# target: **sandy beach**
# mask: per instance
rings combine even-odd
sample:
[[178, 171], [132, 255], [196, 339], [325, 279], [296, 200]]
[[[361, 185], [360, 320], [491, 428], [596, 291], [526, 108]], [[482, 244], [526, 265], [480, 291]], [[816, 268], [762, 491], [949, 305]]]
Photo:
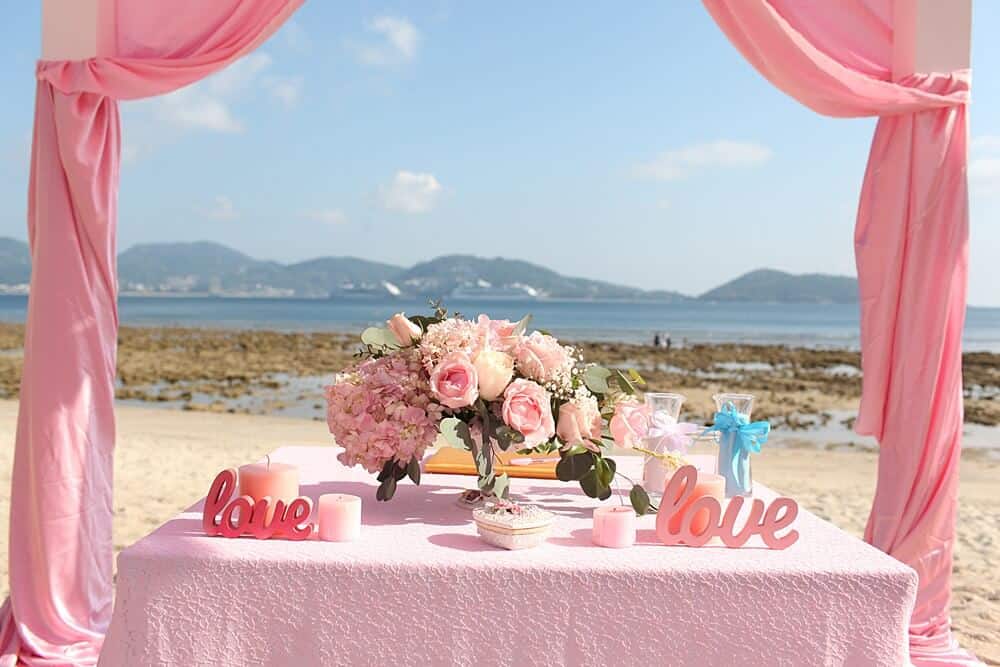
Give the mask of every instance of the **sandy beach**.
[[[120, 334], [118, 368], [118, 437], [115, 476], [115, 549], [126, 547], [203, 496], [217, 470], [259, 459], [268, 452], [287, 444], [331, 445], [324, 419], [322, 387], [355, 358], [357, 336], [339, 333], [288, 333], [252, 330], [123, 327]], [[667, 351], [638, 344], [580, 343], [585, 358], [612, 366], [638, 368], [648, 382], [647, 390], [678, 391], [688, 396], [683, 415], [692, 422], [710, 419], [713, 391], [750, 391], [759, 397], [754, 417], [767, 418], [774, 428], [772, 438], [754, 463], [755, 477], [856, 536], [862, 535], [875, 485], [877, 443], [851, 432], [861, 387], [860, 360], [857, 351], [797, 348], [774, 345], [698, 345]], [[1000, 455], [1000, 354], [968, 353], [964, 357], [966, 420], [953, 602], [954, 626], [962, 642], [990, 664], [1000, 664], [1000, 557], [1000, 495], [996, 492]], [[0, 488], [9, 489], [21, 364], [22, 325], [0, 323]], [[6, 549], [9, 494], [0, 493], [0, 540]], [[6, 557], [0, 561], [0, 580], [6, 588]]]
[[[324, 423], [312, 420], [276, 417], [192, 412], [126, 406], [118, 409], [119, 427], [115, 473], [115, 550], [121, 550], [203, 496], [216, 471], [253, 460], [280, 446], [290, 444], [322, 445], [331, 442]], [[964, 645], [973, 649], [990, 664], [1000, 664], [1000, 575], [997, 545], [1000, 540], [1000, 498], [995, 491], [1000, 462], [970, 450], [961, 463], [961, 511], [955, 569], [954, 625]], [[811, 447], [793, 446], [788, 448], [768, 447], [755, 461], [755, 477], [771, 487], [795, 497], [804, 506], [858, 537], [862, 535], [875, 482], [876, 455], [865, 451], [822, 451]], [[8, 489], [17, 405], [15, 401], [0, 401], [0, 486]], [[6, 553], [8, 496], [0, 493], [0, 552]], [[6, 557], [0, 563], [0, 581], [6, 582]]]

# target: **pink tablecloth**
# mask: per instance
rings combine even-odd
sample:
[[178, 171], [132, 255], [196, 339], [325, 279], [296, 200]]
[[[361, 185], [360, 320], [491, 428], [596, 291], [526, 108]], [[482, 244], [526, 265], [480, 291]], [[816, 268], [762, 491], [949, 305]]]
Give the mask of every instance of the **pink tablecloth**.
[[[796, 520], [801, 540], [787, 550], [665, 547], [655, 544], [652, 516], [642, 518], [639, 546], [621, 551], [590, 545], [591, 501], [567, 484], [514, 479], [513, 492], [559, 513], [551, 540], [539, 548], [514, 553], [491, 548], [478, 539], [468, 511], [455, 506], [456, 490], [473, 484], [470, 478], [425, 475], [421, 488], [402, 483], [392, 503], [375, 503], [373, 478], [362, 471], [339, 466], [332, 448], [284, 447], [271, 459], [301, 465], [304, 496], [336, 491], [360, 495], [364, 498], [362, 538], [353, 543], [229, 540], [202, 535], [199, 504], [120, 553], [114, 616], [101, 657], [101, 665], [137, 667], [147, 665], [239, 665], [297, 667], [312, 665], [867, 665], [906, 665], [908, 624], [917, 585], [914, 571], [806, 511]], [[758, 486], [759, 497], [774, 495]]]

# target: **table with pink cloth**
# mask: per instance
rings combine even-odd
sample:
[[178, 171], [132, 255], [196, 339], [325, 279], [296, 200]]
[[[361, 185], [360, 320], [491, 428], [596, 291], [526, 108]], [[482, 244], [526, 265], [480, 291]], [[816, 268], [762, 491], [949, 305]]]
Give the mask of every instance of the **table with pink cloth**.
[[[786, 551], [769, 551], [753, 541], [742, 549], [666, 547], [656, 542], [651, 515], [640, 519], [639, 544], [624, 551], [595, 547], [590, 540], [592, 501], [573, 484], [525, 479], [512, 480], [513, 494], [557, 513], [550, 540], [540, 547], [521, 551], [500, 551], [480, 541], [468, 510], [456, 506], [457, 491], [475, 485], [472, 478], [426, 474], [420, 487], [401, 483], [392, 502], [376, 503], [374, 476], [338, 464], [333, 447], [286, 447], [273, 452], [270, 460], [300, 465], [303, 496], [339, 491], [363, 497], [363, 534], [355, 543], [209, 538], [201, 531], [201, 503], [120, 553], [113, 619], [101, 655], [102, 666], [184, 665], [512, 665], [902, 665], [908, 661], [907, 629], [918, 583], [915, 571], [803, 509], [795, 523], [801, 539]], [[758, 483], [754, 494], [767, 500], [775, 494]], [[639, 462], [631, 457], [618, 457], [623, 470]]]

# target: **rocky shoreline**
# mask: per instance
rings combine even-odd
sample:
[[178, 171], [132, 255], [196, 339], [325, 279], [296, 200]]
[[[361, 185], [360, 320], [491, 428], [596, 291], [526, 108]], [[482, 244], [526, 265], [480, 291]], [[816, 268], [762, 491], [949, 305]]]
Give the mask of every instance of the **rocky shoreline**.
[[[358, 346], [357, 335], [324, 332], [296, 333], [270, 331], [167, 327], [122, 327], [119, 338], [117, 398], [127, 403], [150, 403], [184, 410], [322, 418], [322, 388], [336, 373], [354, 361]], [[750, 392], [759, 396], [755, 416], [768, 419], [782, 431], [803, 431], [834, 426], [849, 431], [861, 392], [860, 353], [851, 350], [796, 348], [774, 345], [702, 344], [668, 350], [626, 343], [579, 343], [585, 358], [605, 365], [636, 368], [647, 380], [649, 390], [674, 391], [688, 395], [684, 417], [693, 421], [710, 419], [712, 408], [711, 394], [721, 390]], [[964, 354], [966, 424], [988, 427], [1000, 425], [1000, 354], [976, 352]], [[24, 326], [19, 324], [0, 324], [0, 398], [17, 398], [21, 369]]]

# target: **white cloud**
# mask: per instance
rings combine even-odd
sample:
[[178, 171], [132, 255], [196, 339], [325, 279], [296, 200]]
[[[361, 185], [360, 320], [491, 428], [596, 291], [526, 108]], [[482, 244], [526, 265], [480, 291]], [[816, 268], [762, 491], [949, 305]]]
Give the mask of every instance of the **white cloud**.
[[193, 87], [179, 90], [165, 96], [160, 100], [155, 114], [160, 120], [184, 129], [197, 129], [228, 133], [238, 133], [244, 130], [243, 124], [235, 118], [227, 102], [220, 98], [204, 94]]
[[346, 214], [340, 209], [322, 209], [304, 212], [305, 217], [310, 220], [323, 223], [329, 225], [337, 225], [346, 224], [348, 221]]
[[414, 24], [404, 17], [382, 14], [367, 22], [365, 27], [367, 31], [377, 36], [374, 40], [369, 40], [362, 43], [349, 42], [348, 46], [360, 63], [375, 66], [387, 66], [410, 62], [416, 57], [417, 49], [421, 39], [421, 34]]
[[235, 62], [199, 83], [190, 87], [204, 90], [210, 94], [229, 97], [251, 88], [258, 76], [273, 65], [273, 59], [267, 52], [253, 52]]
[[272, 57], [265, 52], [255, 52], [237, 61], [225, 69], [195, 84], [166, 95], [125, 105], [126, 142], [122, 151], [126, 161], [132, 162], [180, 134], [196, 131], [224, 133], [243, 133], [246, 129], [246, 123], [235, 110], [239, 104], [263, 95], [287, 109], [295, 107], [301, 98], [304, 82], [302, 76], [281, 76], [270, 73], [274, 63]]
[[378, 200], [385, 209], [408, 214], [417, 214], [429, 212], [435, 205], [443, 190], [441, 185], [434, 175], [427, 173], [419, 173], [402, 170], [395, 174], [390, 184], [379, 189]]
[[663, 181], [679, 180], [695, 171], [708, 168], [730, 168], [756, 166], [766, 162], [774, 155], [769, 147], [756, 143], [719, 140], [663, 152], [650, 161], [637, 165], [634, 170], [637, 177]]
[[308, 53], [311, 49], [312, 45], [312, 41], [308, 34], [301, 24], [295, 18], [291, 18], [284, 24], [280, 30], [280, 34], [289, 48], [298, 53]]
[[972, 159], [969, 164], [968, 172], [971, 187], [975, 192], [985, 194], [1000, 194], [1000, 157], [985, 157]]
[[275, 77], [270, 77], [264, 84], [271, 96], [275, 99], [282, 103], [285, 108], [290, 109], [296, 107], [301, 97], [304, 81], [303, 76], [285, 78]]
[[982, 135], [972, 139], [971, 142], [970, 147], [973, 152], [991, 152], [1000, 153], [1000, 136], [996, 135]]
[[1000, 194], [1000, 136], [983, 135], [973, 139], [970, 144], [972, 155], [968, 165], [968, 173], [970, 188], [975, 194], [990, 195]]
[[214, 202], [212, 207], [206, 211], [206, 216], [214, 220], [225, 221], [234, 220], [239, 217], [232, 201], [228, 196], [220, 195], [215, 197]]

